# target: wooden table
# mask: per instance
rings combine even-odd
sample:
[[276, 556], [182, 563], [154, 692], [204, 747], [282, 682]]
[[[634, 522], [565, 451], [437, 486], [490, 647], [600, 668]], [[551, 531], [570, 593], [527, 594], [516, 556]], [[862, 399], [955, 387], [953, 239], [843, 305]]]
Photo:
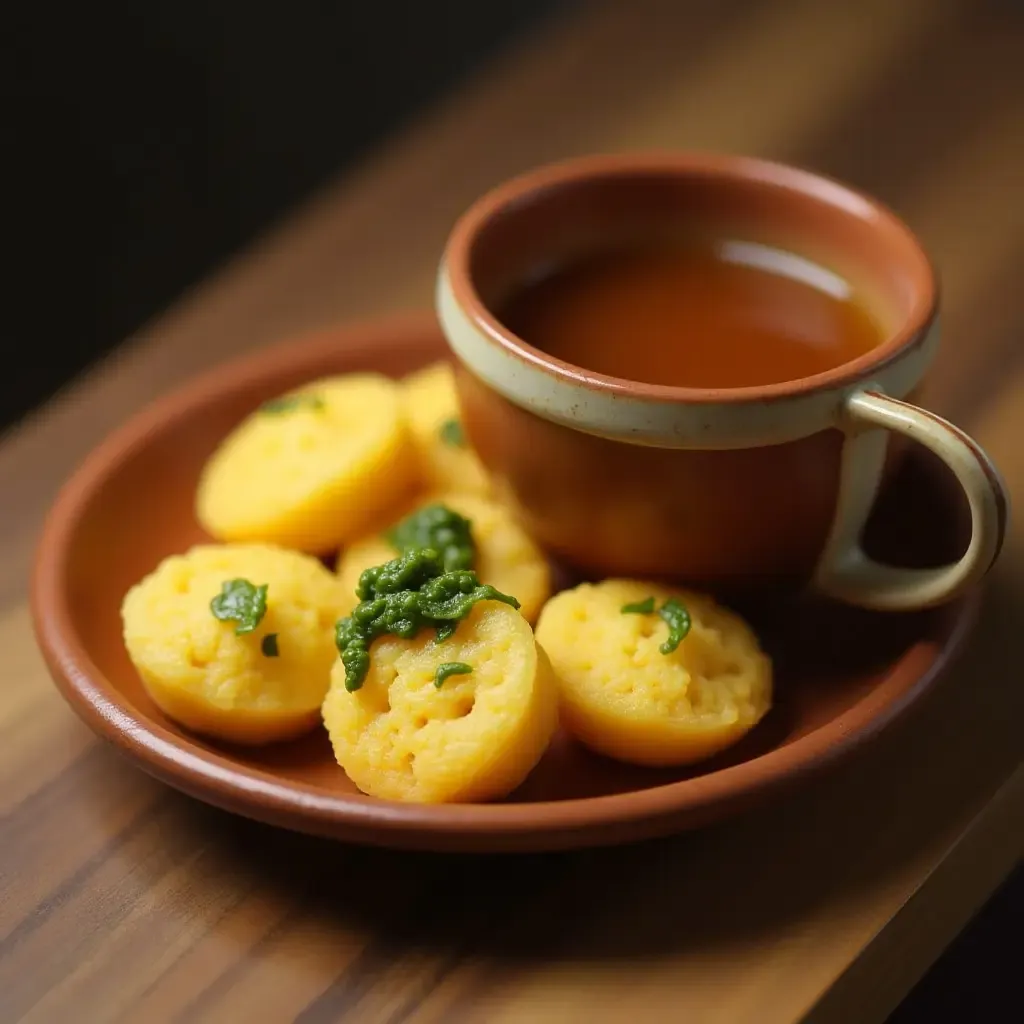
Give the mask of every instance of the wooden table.
[[61, 480], [99, 436], [154, 396], [203, 366], [287, 334], [358, 314], [429, 303], [435, 262], [452, 218], [483, 189], [517, 171], [570, 153], [657, 145], [743, 151], [794, 161], [845, 177], [893, 204], [926, 239], [945, 277], [946, 344], [932, 381], [930, 404], [971, 427], [1000, 463], [1018, 501], [1024, 494], [1024, 21], [1011, 4], [917, 0], [823, 3], [817, 0], [635, 0], [582, 7], [493, 65], [435, 112], [379, 152], [5, 439], [0, 449], [0, 878], [0, 1021], [171, 1021], [519, 1021], [870, 1022], [882, 1019], [1021, 857], [1024, 846], [1024, 678], [1024, 528], [1017, 520], [970, 653], [920, 712], [860, 758], [781, 803], [698, 834], [628, 848], [558, 856], [482, 859], [391, 854], [327, 844], [230, 818], [159, 786], [95, 741], [55, 695], [32, 641], [25, 603], [27, 567], [39, 519]]

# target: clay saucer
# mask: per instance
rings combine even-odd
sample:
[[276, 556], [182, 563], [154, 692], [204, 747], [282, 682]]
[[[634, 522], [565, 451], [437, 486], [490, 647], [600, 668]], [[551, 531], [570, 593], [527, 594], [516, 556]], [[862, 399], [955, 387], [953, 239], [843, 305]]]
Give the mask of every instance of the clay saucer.
[[[373, 369], [398, 376], [445, 355], [446, 348], [431, 315], [395, 317], [337, 329], [268, 349], [217, 368], [148, 407], [100, 445], [64, 487], [46, 521], [34, 569], [32, 606], [37, 637], [53, 677], [70, 705], [90, 727], [150, 774], [200, 799], [249, 817], [306, 832], [371, 844], [439, 850], [538, 850], [621, 842], [695, 827], [764, 799], [851, 754], [922, 698], [961, 646], [977, 606], [973, 597], [927, 612], [904, 615], [873, 614], [810, 601], [777, 601], [745, 608], [776, 664], [776, 706], [745, 741], [716, 759], [686, 770], [636, 769], [596, 757], [560, 736], [524, 785], [506, 802], [491, 805], [419, 806], [382, 801], [359, 794], [332, 758], [325, 732], [259, 751], [231, 749], [190, 736], [163, 717], [147, 697], [122, 646], [119, 607], [125, 590], [166, 556], [205, 539], [191, 511], [195, 485], [202, 464], [228, 430], [260, 402], [304, 381], [326, 374]], [[905, 460], [878, 504], [865, 541], [876, 554], [905, 565], [939, 564], [964, 547], [966, 519], [956, 484], [920, 451]]]

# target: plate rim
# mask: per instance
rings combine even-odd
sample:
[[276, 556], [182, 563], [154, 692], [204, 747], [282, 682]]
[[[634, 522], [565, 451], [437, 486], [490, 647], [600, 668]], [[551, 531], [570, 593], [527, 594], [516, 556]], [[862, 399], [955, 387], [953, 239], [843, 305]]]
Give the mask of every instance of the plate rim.
[[36, 546], [30, 584], [30, 608], [34, 633], [50, 674], [67, 703], [93, 732], [116, 746], [144, 770], [192, 796], [235, 813], [285, 827], [377, 845], [454, 849], [548, 849], [619, 842], [685, 828], [684, 820], [727, 810], [825, 770], [889, 728], [934, 685], [961, 651], [977, 617], [981, 588], [942, 608], [931, 646], [919, 641], [904, 651], [886, 679], [841, 715], [783, 747], [700, 776], [621, 793], [558, 800], [481, 804], [416, 804], [387, 801], [361, 794], [331, 794], [302, 782], [288, 782], [178, 735], [134, 708], [92, 660], [73, 627], [65, 581], [72, 537], [82, 511], [106, 478], [155, 431], [222, 394], [244, 390], [282, 372], [332, 356], [341, 346], [353, 352], [383, 343], [391, 347], [416, 347], [428, 333], [440, 339], [441, 331], [430, 312], [404, 312], [338, 324], [282, 340], [222, 362], [190, 378], [130, 416], [95, 446], [62, 486], [46, 516]]

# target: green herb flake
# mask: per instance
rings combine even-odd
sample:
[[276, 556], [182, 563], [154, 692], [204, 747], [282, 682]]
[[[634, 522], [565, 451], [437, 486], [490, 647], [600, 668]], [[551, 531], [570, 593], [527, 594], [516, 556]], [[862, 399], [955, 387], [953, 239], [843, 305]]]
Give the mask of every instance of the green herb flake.
[[221, 621], [235, 621], [235, 635], [244, 635], [252, 632], [256, 629], [266, 613], [268, 585], [257, 586], [243, 578], [223, 581], [221, 593], [211, 600], [210, 606], [213, 616]]
[[296, 411], [302, 408], [306, 408], [312, 411], [321, 411], [326, 407], [323, 398], [315, 394], [301, 394], [285, 395], [265, 402], [260, 408], [261, 412], [272, 415], [278, 415]]
[[439, 429], [439, 437], [448, 445], [454, 447], [466, 447], [466, 441], [463, 429], [459, 420], [453, 417], [445, 421]]
[[269, 657], [279, 657], [278, 634], [274, 633], [269, 633], [262, 638], [261, 645], [261, 651], [264, 656]]
[[662, 654], [667, 655], [675, 651], [691, 629], [691, 618], [687, 609], [676, 598], [668, 598], [657, 613], [669, 627], [669, 635], [667, 640], [660, 645], [659, 649]]
[[[658, 616], [669, 626], [669, 638], [658, 647], [661, 653], [667, 655], [676, 650], [691, 628], [691, 618], [687, 609], [675, 598], [668, 598], [657, 612]], [[621, 614], [650, 614], [655, 612], [655, 597], [651, 596], [643, 600], [621, 606]]]
[[463, 662], [446, 662], [438, 666], [435, 675], [435, 687], [440, 689], [447, 678], [453, 675], [463, 675], [472, 673], [473, 669], [471, 665]]
[[417, 549], [430, 548], [440, 553], [445, 572], [473, 568], [476, 551], [469, 520], [441, 504], [433, 504], [420, 509], [401, 521], [386, 535], [386, 539], [398, 553]]
[[458, 624], [456, 621], [446, 621], [437, 626], [434, 641], [436, 643], [442, 643], [448, 639], [456, 633]]
[[480, 601], [493, 600], [518, 608], [520, 603], [516, 599], [480, 582], [472, 570], [445, 571], [441, 556], [432, 548], [408, 549], [397, 558], [362, 572], [356, 592], [360, 602], [349, 616], [338, 621], [336, 628], [336, 642], [345, 672], [345, 687], [350, 693], [360, 689], [369, 671], [371, 642], [383, 635], [393, 635], [407, 640], [415, 637], [422, 628], [434, 628], [436, 639], [450, 636], [458, 622]]

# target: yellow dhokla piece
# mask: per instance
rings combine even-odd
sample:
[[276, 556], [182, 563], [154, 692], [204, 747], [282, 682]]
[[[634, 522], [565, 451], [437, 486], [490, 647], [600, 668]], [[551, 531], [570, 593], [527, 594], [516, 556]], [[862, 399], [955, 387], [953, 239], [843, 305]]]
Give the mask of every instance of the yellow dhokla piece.
[[[537, 640], [550, 658], [560, 692], [561, 719], [564, 727], [586, 746], [621, 761], [653, 766], [680, 765], [703, 760], [741, 739], [771, 707], [772, 667], [747, 622], [704, 595], [633, 581], [611, 579], [595, 584], [584, 584], [555, 596], [543, 609], [537, 627]], [[657, 608], [673, 596], [690, 611], [691, 629], [675, 651], [665, 655], [658, 647], [668, 638], [668, 627], [655, 612], [647, 614], [622, 613], [623, 606], [644, 601], [653, 596]]]
[[362, 572], [398, 556], [384, 535], [402, 518], [429, 505], [441, 504], [469, 520], [477, 553], [474, 567], [480, 581], [516, 598], [520, 603], [520, 612], [530, 623], [534, 622], [551, 592], [551, 573], [547, 559], [506, 508], [492, 501], [470, 494], [444, 493], [418, 499], [401, 515], [382, 529], [355, 542], [343, 550], [338, 560], [337, 571], [349, 600], [348, 611], [356, 604], [355, 590]]
[[409, 376], [401, 383], [404, 409], [417, 452], [421, 475], [426, 487], [438, 490], [486, 495], [490, 493], [491, 487], [486, 471], [464, 437], [460, 442], [448, 435], [444, 428], [447, 423], [459, 420], [459, 410], [452, 366], [442, 362], [433, 364]]
[[373, 522], [413, 488], [417, 473], [415, 452], [404, 418], [399, 385], [379, 374], [353, 374], [316, 381], [258, 408], [230, 433], [204, 467], [197, 493], [197, 515], [204, 528], [219, 541], [272, 543], [316, 554], [328, 552], [366, 531]]
[[[344, 596], [338, 579], [314, 557], [265, 545], [204, 545], [167, 559], [127, 593], [122, 606], [124, 638], [129, 655], [153, 701], [171, 718], [197, 733], [242, 744], [260, 744], [294, 737], [315, 728], [320, 719], [320, 709], [338, 653], [334, 643], [334, 626], [341, 613]], [[237, 636], [234, 622], [216, 619], [210, 606], [226, 581], [239, 579], [267, 586], [265, 615], [253, 632]], [[278, 653], [273, 657], [264, 652], [265, 643]]]
[[[436, 644], [433, 630], [426, 629], [410, 640], [387, 636], [373, 642], [368, 676], [355, 693], [345, 690], [345, 673], [340, 661], [335, 665], [322, 713], [338, 762], [360, 791], [379, 798], [425, 803], [481, 801], [503, 797], [519, 785], [541, 757], [556, 727], [557, 693], [547, 660], [536, 644], [529, 624], [515, 609], [497, 602], [477, 603], [451, 638]], [[438, 666], [454, 662], [469, 664], [473, 672], [449, 676], [439, 688], [434, 683]]]

